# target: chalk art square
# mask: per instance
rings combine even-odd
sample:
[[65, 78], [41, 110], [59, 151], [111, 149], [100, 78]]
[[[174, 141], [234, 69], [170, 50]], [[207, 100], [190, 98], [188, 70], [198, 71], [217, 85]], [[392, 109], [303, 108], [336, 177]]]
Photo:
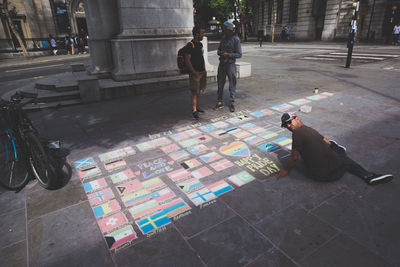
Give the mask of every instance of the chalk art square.
[[155, 147], [165, 146], [173, 142], [166, 137], [162, 137], [157, 139], [152, 140], [152, 144], [153, 143]]
[[215, 131], [210, 133], [210, 135], [218, 139], [223, 139], [229, 137], [228, 132], [227, 132], [224, 130], [217, 130]]
[[203, 135], [199, 136], [195, 138], [193, 139], [195, 139], [197, 143], [204, 143], [208, 142], [212, 140], [212, 137], [211, 137], [207, 135]]
[[282, 149], [281, 150], [277, 150], [273, 152], [278, 158], [278, 159], [282, 159], [286, 158], [290, 156], [290, 152], [286, 151], [288, 150]]
[[104, 162], [104, 166], [107, 171], [111, 171], [122, 168], [126, 167], [126, 163], [125, 160], [116, 160], [116, 161], [105, 163]]
[[176, 161], [179, 161], [186, 158], [190, 156], [190, 154], [184, 150], [178, 150], [180, 151], [175, 151], [167, 155], [170, 157], [170, 158]]
[[131, 242], [138, 237], [137, 236], [136, 232], [133, 230], [132, 226], [129, 225], [110, 233], [105, 235], [105, 239], [108, 246], [109, 250], [115, 249], [123, 245]]
[[190, 173], [192, 177], [197, 178], [195, 179], [200, 179], [208, 176], [212, 174], [213, 174], [213, 170], [212, 172], [209, 168], [205, 167], [203, 167], [198, 169], [194, 171], [193, 171]]
[[254, 177], [247, 172], [245, 170], [234, 175], [228, 177], [227, 179], [234, 184], [239, 187], [243, 186], [243, 185], [255, 180], [255, 177]]
[[87, 195], [90, 205], [93, 206], [100, 203], [110, 199], [114, 198], [114, 194], [110, 187], [105, 189], [94, 193], [92, 193]]
[[141, 183], [144, 189], [149, 191], [151, 192], [168, 186], [158, 177], [157, 177], [144, 181], [141, 182]]
[[177, 183], [177, 185], [184, 193], [188, 194], [194, 191], [198, 190], [204, 186], [199, 180], [195, 178], [191, 178]]
[[240, 125], [239, 126], [239, 127], [245, 130], [252, 129], [250, 128], [256, 127], [256, 125], [252, 123], [245, 123]]
[[282, 147], [283, 146], [287, 145], [292, 143], [292, 139], [290, 138], [285, 137], [281, 137], [281, 138], [276, 139], [272, 141], [273, 143], [277, 144]]
[[136, 221], [135, 222], [143, 234], [147, 234], [163, 226], [167, 225], [171, 223], [171, 221], [168, 217], [164, 211], [162, 211], [157, 213], [143, 219]]
[[154, 143], [151, 141], [146, 141], [148, 142], [144, 142], [142, 143], [136, 144], [136, 146], [141, 152], [145, 152], [153, 149], [156, 147], [155, 143]]
[[126, 207], [128, 207], [139, 204], [146, 201], [151, 199], [151, 192], [147, 190], [143, 189], [144, 190], [135, 191], [129, 194], [122, 196], [121, 199], [123, 203]]
[[187, 160], [181, 163], [181, 166], [185, 169], [191, 169], [199, 166], [202, 165], [198, 160], [194, 159], [189, 159], [191, 160]]
[[233, 133], [234, 136], [239, 139], [242, 139], [251, 135], [252, 134], [246, 131], [241, 131]]
[[215, 162], [209, 165], [216, 171], [221, 171], [231, 167], [234, 166], [233, 163], [226, 159], [222, 159], [222, 160]]
[[128, 194], [135, 191], [143, 189], [143, 187], [139, 179], [135, 179], [123, 184], [117, 185], [115, 187], [120, 195], [123, 195]]
[[208, 153], [204, 155], [200, 156], [200, 158], [203, 162], [208, 163], [215, 161], [222, 158], [222, 156], [215, 152], [211, 152], [209, 153]]
[[199, 129], [205, 132], [209, 132], [214, 130], [218, 128], [213, 124], [209, 124], [199, 127]]
[[81, 170], [86, 170], [92, 167], [96, 167], [94, 166], [96, 165], [94, 159], [92, 157], [88, 157], [74, 162], [74, 165], [76, 169]]
[[176, 198], [178, 199], [174, 199], [161, 205], [162, 210], [164, 211], [169, 218], [172, 218], [182, 213], [191, 209], [191, 207], [182, 199], [180, 198]]
[[289, 103], [293, 105], [300, 106], [308, 103], [312, 101], [309, 100], [304, 98], [301, 98], [290, 102]]
[[96, 218], [97, 219], [101, 217], [109, 215], [117, 211], [121, 210], [121, 208], [117, 200], [113, 199], [113, 200], [107, 202], [99, 205], [92, 208], [95, 216]]
[[118, 159], [132, 155], [136, 154], [136, 153], [135, 149], [130, 146], [127, 146], [127, 147], [115, 150], [110, 152], [104, 153], [99, 155], [100, 160], [103, 162], [113, 161], [117, 159]]
[[224, 128], [229, 126], [229, 124], [225, 122], [221, 121], [218, 122], [216, 122], [212, 124], [218, 128]]
[[111, 215], [102, 219], [98, 221], [98, 224], [103, 234], [104, 233], [108, 232], [116, 228], [128, 223], [128, 221], [126, 217], [123, 212], [118, 212], [118, 213]]
[[141, 219], [141, 218], [149, 216], [153, 214], [154, 213], [160, 212], [162, 210], [161, 207], [157, 201], [153, 199], [150, 200], [137, 205], [130, 208], [129, 207], [129, 212], [135, 220]]
[[306, 97], [307, 99], [315, 101], [318, 101], [327, 97], [327, 96], [319, 94], [318, 95], [314, 95]]
[[267, 143], [257, 146], [257, 148], [265, 152], [270, 152], [280, 149], [280, 147], [274, 144], [268, 143]]
[[156, 192], [152, 193], [152, 199], [156, 200], [159, 204], [165, 203], [167, 201], [176, 197], [175, 193], [168, 188], [164, 188]]
[[199, 130], [195, 129], [190, 129], [183, 132], [189, 136], [189, 137], [193, 137], [201, 134], [201, 132]]
[[257, 145], [256, 144], [266, 141], [262, 138], [254, 135], [249, 137], [248, 137], [242, 140], [249, 144], [253, 145]]
[[284, 131], [284, 128], [279, 127], [275, 126], [271, 126], [273, 127], [269, 127], [268, 130], [271, 131], [276, 132], [274, 133], [279, 133]]
[[274, 112], [268, 109], [263, 109], [261, 110], [256, 111], [249, 113], [253, 116], [259, 118], [265, 116], [274, 114]]
[[188, 148], [188, 150], [189, 152], [195, 155], [198, 155], [204, 153], [210, 149], [205, 145], [203, 144], [201, 144]]
[[175, 141], [179, 141], [190, 138], [190, 136], [184, 132], [179, 133], [171, 134], [169, 137]]
[[117, 184], [123, 182], [132, 178], [136, 176], [135, 175], [131, 169], [126, 169], [126, 170], [113, 174], [110, 175], [111, 181], [112, 179], [113, 184]]
[[167, 174], [168, 176], [172, 181], [177, 182], [186, 179], [191, 178], [190, 174], [186, 169], [182, 168], [179, 169], [168, 173]]
[[266, 129], [258, 126], [254, 127], [250, 129], [248, 129], [248, 131], [254, 134], [258, 134], [266, 131]]
[[234, 188], [223, 180], [218, 181], [206, 187], [214, 194], [214, 195], [218, 197], [219, 196], [233, 190]]
[[240, 141], [236, 141], [220, 147], [219, 152], [223, 154], [228, 156], [243, 157], [247, 157], [251, 154], [249, 149], [246, 143]]
[[232, 124], [237, 124], [241, 123], [245, 121], [252, 120], [253, 118], [251, 116], [247, 115], [242, 115], [235, 117], [225, 120], [228, 122]]
[[180, 145], [185, 148], [188, 147], [193, 146], [199, 143], [198, 142], [196, 139], [192, 138], [191, 139], [187, 139], [179, 142]]
[[328, 92], [324, 92], [319, 95], [322, 95], [327, 96], [327, 97], [335, 95], [332, 93]]
[[258, 136], [266, 140], [273, 138], [277, 136], [278, 136], [278, 134], [272, 131], [267, 130], [267, 131], [260, 133]]
[[199, 190], [192, 193], [188, 194], [188, 198], [192, 201], [195, 206], [199, 206], [200, 205], [216, 198], [215, 194], [208, 189], [207, 188], [203, 188]]
[[273, 109], [281, 112], [286, 111], [290, 109], [294, 108], [293, 105], [288, 104], [284, 103], [285, 104], [282, 104], [271, 107], [271, 109]]
[[167, 154], [181, 149], [177, 144], [172, 144], [165, 146], [161, 147], [161, 150], [165, 153]]
[[99, 189], [103, 189], [103, 188], [107, 187], [107, 184], [104, 178], [102, 178], [89, 182], [87, 182], [83, 184], [85, 192], [87, 193], [99, 190]]
[[81, 179], [83, 180], [91, 178], [98, 176], [102, 174], [101, 170], [97, 167], [92, 167], [92, 168], [84, 170], [78, 170], [78, 174]]

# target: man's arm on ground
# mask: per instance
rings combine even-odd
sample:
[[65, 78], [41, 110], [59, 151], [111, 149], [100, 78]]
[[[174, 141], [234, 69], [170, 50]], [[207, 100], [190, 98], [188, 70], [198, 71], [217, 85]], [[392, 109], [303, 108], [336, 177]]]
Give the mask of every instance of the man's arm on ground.
[[194, 73], [196, 72], [193, 67], [191, 63], [191, 55], [188, 53], [186, 53], [185, 56], [185, 63], [188, 68], [190, 72], [190, 73]]
[[280, 170], [277, 174], [277, 177], [280, 178], [281, 178], [287, 175], [293, 167], [294, 167], [299, 156], [299, 152], [297, 150], [293, 149], [292, 148], [291, 154], [285, 168]]

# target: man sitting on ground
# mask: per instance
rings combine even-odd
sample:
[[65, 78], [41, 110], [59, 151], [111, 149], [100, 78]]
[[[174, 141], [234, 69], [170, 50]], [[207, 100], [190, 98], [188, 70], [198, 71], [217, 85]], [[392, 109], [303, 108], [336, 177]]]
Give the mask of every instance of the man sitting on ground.
[[373, 185], [380, 183], [387, 182], [394, 178], [391, 174], [382, 175], [371, 173], [347, 156], [345, 147], [338, 145], [334, 140], [329, 140], [313, 129], [303, 124], [298, 116], [292, 114], [284, 113], [281, 118], [281, 126], [292, 132], [292, 150], [289, 159], [285, 168], [280, 170], [276, 175], [280, 178], [286, 176], [295, 165], [300, 154], [312, 179], [325, 182], [339, 180], [347, 171], [361, 178], [368, 184]]

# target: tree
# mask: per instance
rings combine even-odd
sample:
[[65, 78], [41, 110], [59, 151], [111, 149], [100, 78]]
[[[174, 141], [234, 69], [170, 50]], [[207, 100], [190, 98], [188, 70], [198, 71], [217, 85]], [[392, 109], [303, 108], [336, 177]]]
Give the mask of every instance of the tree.
[[17, 11], [14, 5], [10, 11], [8, 5], [9, 4], [7, 0], [3, 0], [2, 9], [1, 15], [5, 18], [6, 22], [14, 35], [15, 35], [21, 48], [22, 48], [23, 53], [26, 58], [30, 58], [30, 54], [28, 52], [26, 48], [26, 46], [17, 30], [16, 29], [12, 20], [12, 18], [16, 16], [17, 15]]

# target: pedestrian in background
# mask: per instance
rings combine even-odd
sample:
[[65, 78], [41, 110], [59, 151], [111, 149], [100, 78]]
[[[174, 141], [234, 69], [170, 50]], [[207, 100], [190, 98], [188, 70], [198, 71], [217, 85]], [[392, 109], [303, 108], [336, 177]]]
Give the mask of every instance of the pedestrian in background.
[[69, 36], [65, 36], [64, 41], [64, 46], [66, 50], [68, 55], [71, 54], [71, 49], [70, 40]]
[[398, 45], [399, 44], [400, 28], [400, 22], [398, 23], [396, 23], [398, 24], [394, 26], [393, 33], [393, 37], [394, 45]]
[[54, 37], [50, 34], [49, 36], [50, 40], [50, 44], [52, 48], [52, 50], [53, 56], [57, 56], [57, 51], [58, 53], [57, 47], [57, 43]]
[[199, 112], [203, 113], [204, 111], [198, 107], [199, 100], [200, 96], [200, 91], [204, 91], [206, 88], [206, 78], [207, 74], [205, 69], [204, 52], [202, 41], [204, 36], [204, 30], [201, 26], [196, 26], [192, 28], [193, 39], [186, 45], [185, 58], [185, 63], [189, 71], [189, 85], [191, 92], [192, 114], [195, 119], [199, 119]]
[[289, 41], [291, 32], [291, 29], [289, 25], [285, 25], [285, 32], [286, 40]]
[[234, 101], [235, 103], [236, 89], [237, 80], [236, 73], [236, 65], [235, 63], [237, 58], [241, 58], [242, 52], [240, 40], [238, 36], [234, 32], [234, 27], [232, 23], [226, 20], [223, 25], [223, 30], [224, 34], [220, 42], [217, 53], [219, 56], [219, 62], [217, 78], [218, 82], [217, 103], [215, 109], [223, 108], [223, 91], [227, 76], [228, 77], [229, 83], [230, 100], [229, 105], [229, 109], [231, 112], [235, 112]]

